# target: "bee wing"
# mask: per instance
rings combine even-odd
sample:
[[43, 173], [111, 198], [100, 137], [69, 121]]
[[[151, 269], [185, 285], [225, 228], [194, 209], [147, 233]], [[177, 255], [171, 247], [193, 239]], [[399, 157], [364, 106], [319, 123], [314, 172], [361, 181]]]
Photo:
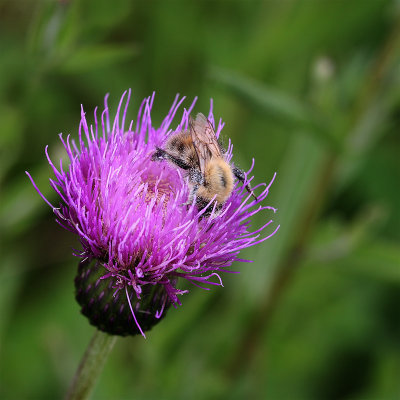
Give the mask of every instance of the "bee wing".
[[200, 167], [201, 172], [204, 173], [205, 171], [205, 164], [213, 157], [222, 157], [221, 150], [216, 137], [215, 132], [210, 121], [202, 114], [200, 113], [196, 115], [196, 120], [193, 120], [190, 116], [189, 125], [190, 133], [198, 156]]

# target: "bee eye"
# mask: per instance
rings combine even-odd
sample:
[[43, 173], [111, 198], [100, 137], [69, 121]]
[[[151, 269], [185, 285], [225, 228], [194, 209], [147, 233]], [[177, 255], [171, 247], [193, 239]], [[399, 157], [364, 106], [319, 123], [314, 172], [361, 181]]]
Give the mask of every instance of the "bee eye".
[[180, 153], [182, 153], [184, 151], [185, 147], [182, 143], [180, 143], [177, 148]]

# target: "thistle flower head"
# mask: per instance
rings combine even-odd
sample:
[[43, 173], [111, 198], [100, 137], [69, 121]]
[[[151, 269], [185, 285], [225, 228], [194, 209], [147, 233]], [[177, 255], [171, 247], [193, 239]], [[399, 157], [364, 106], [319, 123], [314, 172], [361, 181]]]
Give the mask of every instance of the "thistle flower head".
[[[153, 127], [151, 117], [154, 95], [144, 100], [139, 109], [136, 122], [127, 123], [126, 118], [130, 95], [128, 90], [121, 98], [115, 117], [110, 117], [106, 95], [103, 112], [94, 111], [94, 123], [89, 125], [82, 107], [78, 141], [60, 137], [69, 159], [69, 166], [61, 162], [58, 168], [51, 160], [46, 147], [46, 155], [56, 177], [49, 182], [60, 198], [58, 208], [50, 203], [41, 193], [28, 173], [35, 188], [53, 211], [59, 224], [78, 235], [82, 248], [78, 255], [81, 259], [76, 280], [76, 296], [84, 314], [99, 328], [110, 333], [123, 335], [141, 333], [149, 329], [163, 316], [170, 305], [181, 305], [179, 296], [187, 292], [178, 288], [180, 279], [185, 279], [198, 286], [208, 289], [205, 285], [222, 285], [221, 272], [228, 272], [233, 261], [245, 261], [238, 258], [240, 250], [266, 240], [277, 231], [262, 235], [263, 230], [272, 223], [271, 219], [255, 232], [251, 232], [249, 218], [260, 211], [274, 208], [259, 205], [267, 196], [270, 185], [261, 184], [252, 188], [259, 191], [255, 200], [246, 192], [245, 185], [237, 184], [222, 209], [217, 212], [210, 201], [206, 209], [198, 209], [194, 201], [188, 205], [190, 190], [182, 171], [164, 162], [155, 162], [151, 160], [155, 148], [162, 145], [170, 134], [187, 128], [190, 115], [196, 100], [185, 110], [177, 127], [171, 130], [171, 124], [184, 98], [176, 97], [168, 114], [158, 128]], [[211, 101], [208, 118], [215, 128], [217, 138], [224, 125], [221, 120], [215, 125]], [[229, 143], [226, 156], [229, 161], [232, 157], [232, 145]]]

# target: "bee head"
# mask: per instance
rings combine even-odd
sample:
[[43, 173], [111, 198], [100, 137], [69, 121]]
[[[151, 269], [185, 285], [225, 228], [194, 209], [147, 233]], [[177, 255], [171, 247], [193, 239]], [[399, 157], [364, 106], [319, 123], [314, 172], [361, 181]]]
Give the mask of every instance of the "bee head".
[[165, 151], [158, 147], [156, 147], [156, 151], [152, 154], [151, 159], [153, 161], [161, 161], [165, 159]]

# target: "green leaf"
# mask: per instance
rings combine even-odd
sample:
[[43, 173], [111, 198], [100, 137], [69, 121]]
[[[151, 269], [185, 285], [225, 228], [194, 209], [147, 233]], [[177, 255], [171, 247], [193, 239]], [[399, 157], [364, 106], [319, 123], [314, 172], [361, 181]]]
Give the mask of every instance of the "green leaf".
[[248, 102], [251, 106], [255, 106], [263, 112], [278, 118], [282, 122], [294, 126], [298, 129], [302, 129], [306, 132], [331, 149], [337, 151], [341, 148], [334, 137], [330, 135], [328, 128], [318, 116], [318, 112], [295, 98], [275, 88], [269, 87], [263, 83], [228, 70], [212, 66], [209, 70], [209, 78], [224, 86], [242, 99]]
[[367, 243], [363, 246], [353, 252], [347, 257], [336, 262], [342, 267], [370, 277], [377, 280], [392, 282], [400, 284], [400, 249], [397, 243], [389, 243], [382, 241], [375, 241], [372, 243]]
[[137, 46], [130, 44], [128, 45], [98, 45], [80, 48], [71, 53], [64, 59], [59, 67], [61, 72], [69, 73], [84, 72], [91, 71], [96, 68], [106, 67], [137, 55], [139, 51]]
[[282, 119], [297, 123], [314, 124], [314, 119], [310, 110], [304, 105], [294, 98], [274, 88], [269, 87], [262, 83], [234, 72], [224, 69], [216, 67], [211, 67], [209, 71], [209, 77], [225, 86], [244, 99], [257, 106], [263, 110], [275, 115]]

